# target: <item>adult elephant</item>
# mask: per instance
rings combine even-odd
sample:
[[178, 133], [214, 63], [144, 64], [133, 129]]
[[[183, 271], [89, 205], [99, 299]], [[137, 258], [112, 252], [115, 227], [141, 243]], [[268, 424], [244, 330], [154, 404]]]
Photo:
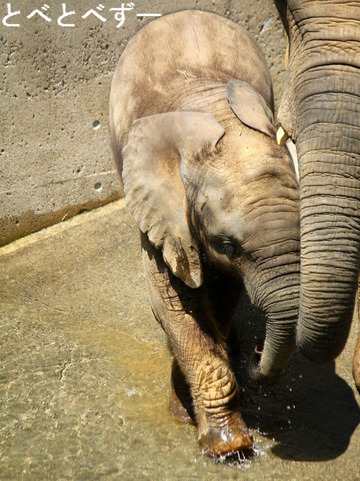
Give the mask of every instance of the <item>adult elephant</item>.
[[[359, 269], [360, 231], [360, 2], [344, 0], [275, 0], [288, 35], [288, 59], [287, 74], [279, 114], [279, 120], [284, 130], [295, 141], [299, 160], [301, 220], [301, 279], [300, 312], [297, 340], [301, 351], [309, 358], [318, 362], [325, 362], [333, 359], [342, 351], [349, 333], [355, 301]], [[358, 390], [360, 387], [360, 339], [354, 359], [354, 375]]]

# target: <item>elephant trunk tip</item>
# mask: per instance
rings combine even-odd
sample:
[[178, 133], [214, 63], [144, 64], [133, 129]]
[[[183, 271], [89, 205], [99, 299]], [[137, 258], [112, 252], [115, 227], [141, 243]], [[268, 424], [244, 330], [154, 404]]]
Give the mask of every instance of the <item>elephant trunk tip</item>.
[[249, 374], [251, 379], [256, 382], [262, 385], [271, 385], [276, 383], [281, 376], [285, 370], [285, 368], [273, 369], [266, 368], [264, 365], [264, 341], [262, 340], [256, 345], [253, 353], [250, 360]]
[[297, 332], [296, 343], [302, 355], [311, 361], [317, 363], [322, 364], [330, 362], [337, 358], [341, 353], [346, 343], [347, 335], [343, 340], [343, 336], [335, 335], [331, 336], [327, 332], [327, 336], [323, 335], [324, 336], [315, 335], [310, 330], [302, 329]]

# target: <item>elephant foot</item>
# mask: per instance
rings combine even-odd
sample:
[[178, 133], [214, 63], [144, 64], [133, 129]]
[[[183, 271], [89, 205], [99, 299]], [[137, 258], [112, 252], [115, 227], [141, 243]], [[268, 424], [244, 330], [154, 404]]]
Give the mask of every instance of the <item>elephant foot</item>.
[[251, 436], [248, 431], [247, 427], [239, 414], [233, 416], [232, 422], [224, 426], [220, 425], [212, 428], [207, 432], [199, 437], [199, 445], [203, 452], [211, 456], [216, 457], [230, 455], [236, 452], [245, 452], [250, 450], [254, 444]]
[[196, 424], [192, 398], [189, 386], [176, 360], [173, 360], [171, 379], [171, 388], [169, 404], [169, 410], [171, 414], [183, 423], [195, 425]]
[[355, 383], [357, 389], [360, 395], [360, 336], [359, 336], [355, 350], [353, 361], [353, 376]]

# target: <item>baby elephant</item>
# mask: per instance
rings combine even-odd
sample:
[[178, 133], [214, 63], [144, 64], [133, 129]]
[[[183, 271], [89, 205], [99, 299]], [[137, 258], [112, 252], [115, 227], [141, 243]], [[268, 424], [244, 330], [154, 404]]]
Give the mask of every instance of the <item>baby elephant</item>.
[[142, 253], [153, 313], [167, 335], [173, 354], [171, 411], [185, 419], [191, 417], [197, 423], [199, 446], [210, 455], [218, 456], [251, 448], [252, 439], [239, 411], [239, 388], [230, 367], [225, 343], [241, 293], [246, 289], [253, 303], [263, 309], [267, 318], [265, 339], [259, 342], [250, 363], [251, 376], [257, 381], [272, 382], [284, 371], [295, 346], [295, 328], [298, 315], [299, 275], [299, 230], [298, 185], [291, 160], [285, 148], [276, 145], [272, 109], [273, 100], [270, 75], [258, 45], [244, 29], [230, 21], [214, 14], [193, 10], [167, 15], [146, 25], [129, 42], [117, 66], [112, 83], [110, 99], [110, 126], [113, 151], [122, 178], [127, 205], [141, 229]]

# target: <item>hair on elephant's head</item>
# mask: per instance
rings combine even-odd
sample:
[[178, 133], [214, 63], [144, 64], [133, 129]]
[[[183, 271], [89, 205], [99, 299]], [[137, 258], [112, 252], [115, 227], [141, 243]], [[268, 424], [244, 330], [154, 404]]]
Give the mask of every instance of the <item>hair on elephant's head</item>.
[[275, 379], [285, 368], [294, 347], [299, 281], [299, 231], [297, 182], [291, 160], [285, 149], [276, 144], [271, 110], [258, 92], [245, 82], [230, 80], [225, 93], [230, 107], [227, 119], [222, 125], [209, 113], [184, 111], [170, 112], [142, 118], [134, 122], [123, 152], [123, 180], [127, 205], [141, 228], [155, 247], [162, 250], [164, 260], [175, 276], [192, 288], [198, 288], [205, 282], [202, 261], [204, 257], [216, 268], [236, 277], [241, 277], [253, 302], [265, 310], [267, 317], [266, 337], [259, 363], [254, 363], [253, 377], [263, 381]]

